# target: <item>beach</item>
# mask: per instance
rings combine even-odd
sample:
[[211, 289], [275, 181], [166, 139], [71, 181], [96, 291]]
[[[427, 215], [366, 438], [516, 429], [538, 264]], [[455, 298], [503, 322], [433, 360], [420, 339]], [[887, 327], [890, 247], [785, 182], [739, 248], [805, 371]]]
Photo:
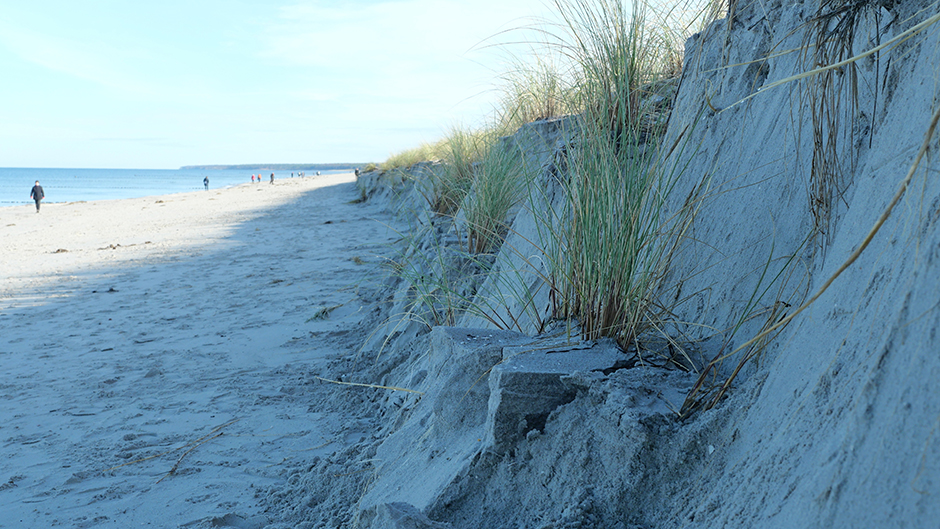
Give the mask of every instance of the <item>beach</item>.
[[[59, 192], [87, 187], [77, 173], [39, 175], [51, 204], [0, 207], [0, 528], [491, 529], [935, 528], [940, 517], [940, 353], [940, 94], [935, 65], [940, 45], [940, 4], [933, 2], [733, 2], [702, 10], [701, 31], [670, 41], [696, 25], [660, 26], [657, 5], [554, 1], [557, 12], [531, 47], [534, 54], [503, 78], [511, 89], [481, 130], [455, 127], [447, 137], [394, 155], [359, 172], [239, 184], [211, 190], [160, 188], [160, 196], [82, 202]], [[113, 77], [76, 53], [56, 53], [84, 83], [72, 92], [46, 81], [20, 126], [9, 126], [7, 163], [32, 155], [47, 165], [82, 165], [81, 159], [229, 160], [369, 157], [358, 150], [405, 143], [440, 106], [406, 85], [424, 75], [405, 75], [388, 34], [411, 36], [392, 11], [356, 10], [338, 41], [321, 32], [344, 17], [308, 9], [278, 10], [278, 20], [307, 19], [317, 42], [302, 40], [307, 27], [269, 24], [268, 42], [287, 27], [303, 62], [253, 46], [249, 56], [293, 68], [289, 83], [265, 77], [261, 91], [243, 82], [229, 96], [197, 83], [178, 83], [195, 105], [173, 109], [172, 90], [159, 100], [123, 98], [110, 86], [105, 108], [120, 126], [94, 134], [95, 106], [70, 104], [93, 78]], [[399, 85], [348, 77], [332, 99], [328, 81], [299, 78], [314, 46], [345, 41], [387, 62]], [[219, 76], [220, 61], [199, 61], [220, 84], [247, 78], [244, 67]], [[21, 202], [34, 178], [16, 171], [7, 181]], [[137, 104], [173, 125], [162, 132], [131, 111]], [[420, 18], [427, 36], [446, 46], [458, 41]], [[121, 173], [89, 169], [107, 190]], [[62, 163], [70, 137], [90, 139], [73, 145], [79, 161]], [[261, 9], [253, 8], [245, 23], [262, 24]], [[358, 96], [364, 115], [347, 113]], [[125, 35], [117, 23], [98, 33]], [[284, 137], [285, 121], [304, 125]], [[241, 27], [226, 8], [225, 27]], [[56, 39], [23, 39], [24, 48]], [[341, 121], [318, 109], [341, 109]]]
[[286, 469], [360, 441], [365, 432], [351, 428], [342, 411], [319, 406], [325, 383], [316, 378], [330, 359], [354, 354], [364, 332], [358, 325], [369, 307], [359, 294], [380, 276], [381, 257], [397, 234], [390, 228], [394, 223], [379, 206], [352, 203], [360, 196], [351, 173], [135, 199], [43, 205], [39, 214], [32, 205], [0, 208], [0, 355], [3, 367], [0, 418], [0, 527], [264, 526], [267, 522], [256, 501], [260, 490], [283, 481]]

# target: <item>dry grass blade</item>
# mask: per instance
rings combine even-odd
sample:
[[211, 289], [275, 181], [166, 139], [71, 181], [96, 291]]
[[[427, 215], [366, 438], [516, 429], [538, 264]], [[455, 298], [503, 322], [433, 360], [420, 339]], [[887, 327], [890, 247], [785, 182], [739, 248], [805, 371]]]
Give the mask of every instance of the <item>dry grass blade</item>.
[[844, 271], [853, 264], [869, 245], [889, 217], [909, 186], [911, 181], [928, 149], [940, 116], [940, 107], [933, 115], [922, 145], [909, 171], [901, 183], [896, 193], [889, 204], [859, 246], [853, 253], [810, 299], [785, 318], [765, 331], [738, 347], [737, 351], [749, 346], [764, 338], [769, 334], [784, 326], [818, 299]]
[[719, 112], [725, 112], [754, 98], [773, 88], [796, 81], [818, 75], [825, 72], [839, 69], [884, 50], [891, 49], [916, 36], [932, 25], [940, 22], [940, 13], [931, 17], [878, 46], [872, 48], [867, 51], [835, 63], [823, 66], [764, 85], [758, 91], [731, 104]]
[[376, 385], [372, 384], [356, 383], [332, 380], [316, 376], [313, 377], [317, 379], [326, 382], [341, 385], [378, 389], [382, 389], [406, 392], [421, 395], [425, 393], [418, 391], [399, 387]]
[[224, 428], [241, 420], [236, 418], [226, 423], [212, 429], [208, 434], [182, 446], [162, 453], [128, 462], [104, 470], [101, 472], [109, 472], [123, 467], [158, 458], [178, 451], [190, 446], [194, 448], [209, 438], [217, 437], [216, 433], [220, 432]]
[[[894, 209], [906, 192], [923, 159], [929, 148], [940, 117], [940, 107], [938, 107], [931, 119], [922, 144], [907, 174], [900, 184], [894, 196], [857, 248], [849, 257], [827, 280], [817, 291], [813, 296], [792, 312], [785, 316], [775, 323], [767, 327], [761, 332], [732, 351], [715, 360], [721, 361], [741, 351], [753, 348], [766, 340], [785, 326], [822, 296], [839, 276], [852, 266], [868, 247], [892, 213]], [[681, 416], [685, 417], [692, 411], [697, 408], [700, 400], [695, 397], [702, 391], [707, 377], [701, 376], [690, 393], [684, 405]], [[710, 400], [703, 409], [708, 409], [717, 404], [718, 400], [724, 393], [740, 369], [739, 367], [722, 385], [722, 389], [718, 397]]]
[[203, 440], [194, 445], [188, 450], [184, 452], [170, 470], [162, 477], [155, 483], [158, 484], [168, 477], [172, 475], [177, 471], [179, 466], [184, 458], [193, 451], [199, 446], [219, 437], [225, 433], [223, 432], [219, 432], [214, 435]]
[[308, 322], [327, 319], [333, 311], [343, 306], [343, 304], [337, 304], [339, 305], [323, 306], [319, 306], [314, 313], [315, 314], [305, 321]]
[[[813, 143], [810, 179], [810, 210], [813, 216], [815, 233], [823, 237], [825, 243], [830, 242], [830, 228], [837, 199], [842, 197], [844, 184], [842, 162], [843, 154], [852, 144], [848, 141], [840, 148], [844, 135], [842, 124], [850, 121], [858, 106], [858, 79], [854, 61], [839, 69], [827, 70], [809, 80], [807, 90], [811, 115]], [[808, 32], [803, 48], [807, 51], [805, 61], [814, 67], [837, 63], [852, 55], [856, 30], [862, 17], [872, 5], [866, 0], [857, 0], [849, 2], [842, 0], [822, 0], [816, 15], [810, 22], [812, 30]], [[849, 97], [848, 106], [844, 108], [843, 101], [845, 97]]]

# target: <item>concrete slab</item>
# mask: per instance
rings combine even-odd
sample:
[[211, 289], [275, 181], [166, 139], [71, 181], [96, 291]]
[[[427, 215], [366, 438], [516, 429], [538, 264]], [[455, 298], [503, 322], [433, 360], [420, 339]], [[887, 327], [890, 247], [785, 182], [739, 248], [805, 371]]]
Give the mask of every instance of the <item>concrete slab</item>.
[[629, 359], [611, 340], [570, 344], [560, 343], [555, 345], [508, 347], [503, 350], [503, 362], [494, 367], [489, 378], [489, 397], [485, 444], [494, 452], [505, 452], [533, 429], [541, 430], [550, 413], [559, 406], [571, 402], [577, 394], [576, 387], [562, 379], [574, 373], [596, 373], [601, 377], [601, 372]]

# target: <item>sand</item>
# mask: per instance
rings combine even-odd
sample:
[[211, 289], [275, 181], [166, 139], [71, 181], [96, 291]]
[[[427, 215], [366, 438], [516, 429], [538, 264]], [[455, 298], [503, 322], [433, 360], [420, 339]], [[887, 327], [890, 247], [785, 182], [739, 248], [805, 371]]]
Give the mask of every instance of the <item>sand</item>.
[[341, 410], [322, 409], [316, 395], [326, 384], [314, 378], [330, 358], [354, 353], [361, 331], [357, 326], [366, 311], [357, 292], [379, 275], [380, 256], [395, 233], [389, 229], [390, 219], [375, 206], [350, 203], [359, 196], [351, 173], [137, 199], [44, 205], [38, 215], [32, 206], [0, 208], [0, 356], [4, 368], [0, 385], [0, 527], [263, 526], [267, 521], [256, 502], [257, 491], [283, 481], [285, 467], [334, 452], [365, 435], [347, 426]]
[[[938, 333], [940, 326], [940, 168], [932, 135], [928, 155], [896, 210], [857, 261], [738, 374], [719, 406], [679, 420], [675, 414], [697, 375], [652, 366], [554, 373], [568, 402], [558, 405], [500, 375], [518, 364], [513, 355], [549, 343], [548, 362], [567, 352], [546, 337], [508, 336], [483, 317], [473, 322], [483, 329], [427, 327], [434, 315], [414, 300], [427, 295], [461, 244], [459, 219], [441, 218], [427, 210], [425, 165], [412, 176], [363, 174], [366, 204], [347, 204], [358, 195], [349, 178], [262, 184], [226, 191], [100, 204], [48, 205], [38, 216], [28, 207], [0, 211], [0, 356], [4, 369], [0, 386], [0, 527], [177, 527], [425, 529], [462, 528], [617, 529], [747, 527], [799, 528], [936, 527], [940, 512], [940, 419]], [[807, 238], [815, 220], [808, 195], [814, 127], [795, 104], [805, 101], [805, 84], [769, 89], [771, 83], [805, 70], [801, 53], [766, 55], [801, 46], [814, 4], [776, 0], [738, 4], [733, 25], [721, 20], [691, 40], [665, 144], [686, 136], [689, 148], [670, 151], [687, 175], [670, 195], [674, 207], [707, 188], [688, 239], [673, 259], [665, 299], [685, 299], [673, 310], [679, 344], [706, 358], [728, 353], [823, 285], [857, 247], [909, 170], [936, 108], [938, 25], [890, 53], [858, 64], [859, 83], [845, 83], [842, 90], [859, 89], [859, 114], [844, 124], [846, 183], [825, 238]], [[546, 190], [515, 213], [510, 234], [480, 291], [478, 277], [455, 278], [461, 292], [477, 292], [477, 305], [514, 315], [549, 314], [539, 269], [519, 268], [546, 262], [518, 239], [537, 241], [536, 220], [565, 197], [552, 189], [565, 177], [565, 128], [543, 122], [510, 139], [525, 146]], [[924, 1], [873, 4], [853, 49], [866, 49], [871, 35], [886, 43], [937, 8]], [[382, 281], [378, 255], [395, 235], [374, 220], [384, 206], [407, 212], [415, 224], [397, 246], [406, 275]], [[317, 381], [318, 373], [412, 391], [341, 387]], [[598, 344], [574, 343], [567, 353], [588, 354]], [[731, 356], [715, 381], [723, 380], [742, 356]], [[322, 307], [335, 307], [328, 320], [309, 320]], [[538, 318], [516, 320], [531, 336]], [[528, 365], [532, 381], [551, 372]], [[734, 106], [764, 83], [758, 97]], [[567, 341], [568, 326], [553, 331]]]

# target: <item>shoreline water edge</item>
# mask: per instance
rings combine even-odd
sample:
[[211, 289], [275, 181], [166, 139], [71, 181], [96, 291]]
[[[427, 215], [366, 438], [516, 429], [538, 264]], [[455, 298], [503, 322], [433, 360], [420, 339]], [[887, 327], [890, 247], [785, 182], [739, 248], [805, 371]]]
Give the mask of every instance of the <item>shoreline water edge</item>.
[[[135, 198], [205, 190], [204, 179], [209, 178], [209, 189], [222, 189], [244, 184], [269, 182], [271, 173], [275, 174], [275, 180], [316, 175], [317, 171], [301, 171], [254, 169], [183, 169], [173, 170], [149, 169], [18, 168], [0, 168], [0, 207], [30, 205], [29, 190], [36, 180], [40, 181], [46, 194], [45, 203], [58, 203]], [[353, 168], [321, 171], [321, 175], [333, 175], [351, 172]]]

